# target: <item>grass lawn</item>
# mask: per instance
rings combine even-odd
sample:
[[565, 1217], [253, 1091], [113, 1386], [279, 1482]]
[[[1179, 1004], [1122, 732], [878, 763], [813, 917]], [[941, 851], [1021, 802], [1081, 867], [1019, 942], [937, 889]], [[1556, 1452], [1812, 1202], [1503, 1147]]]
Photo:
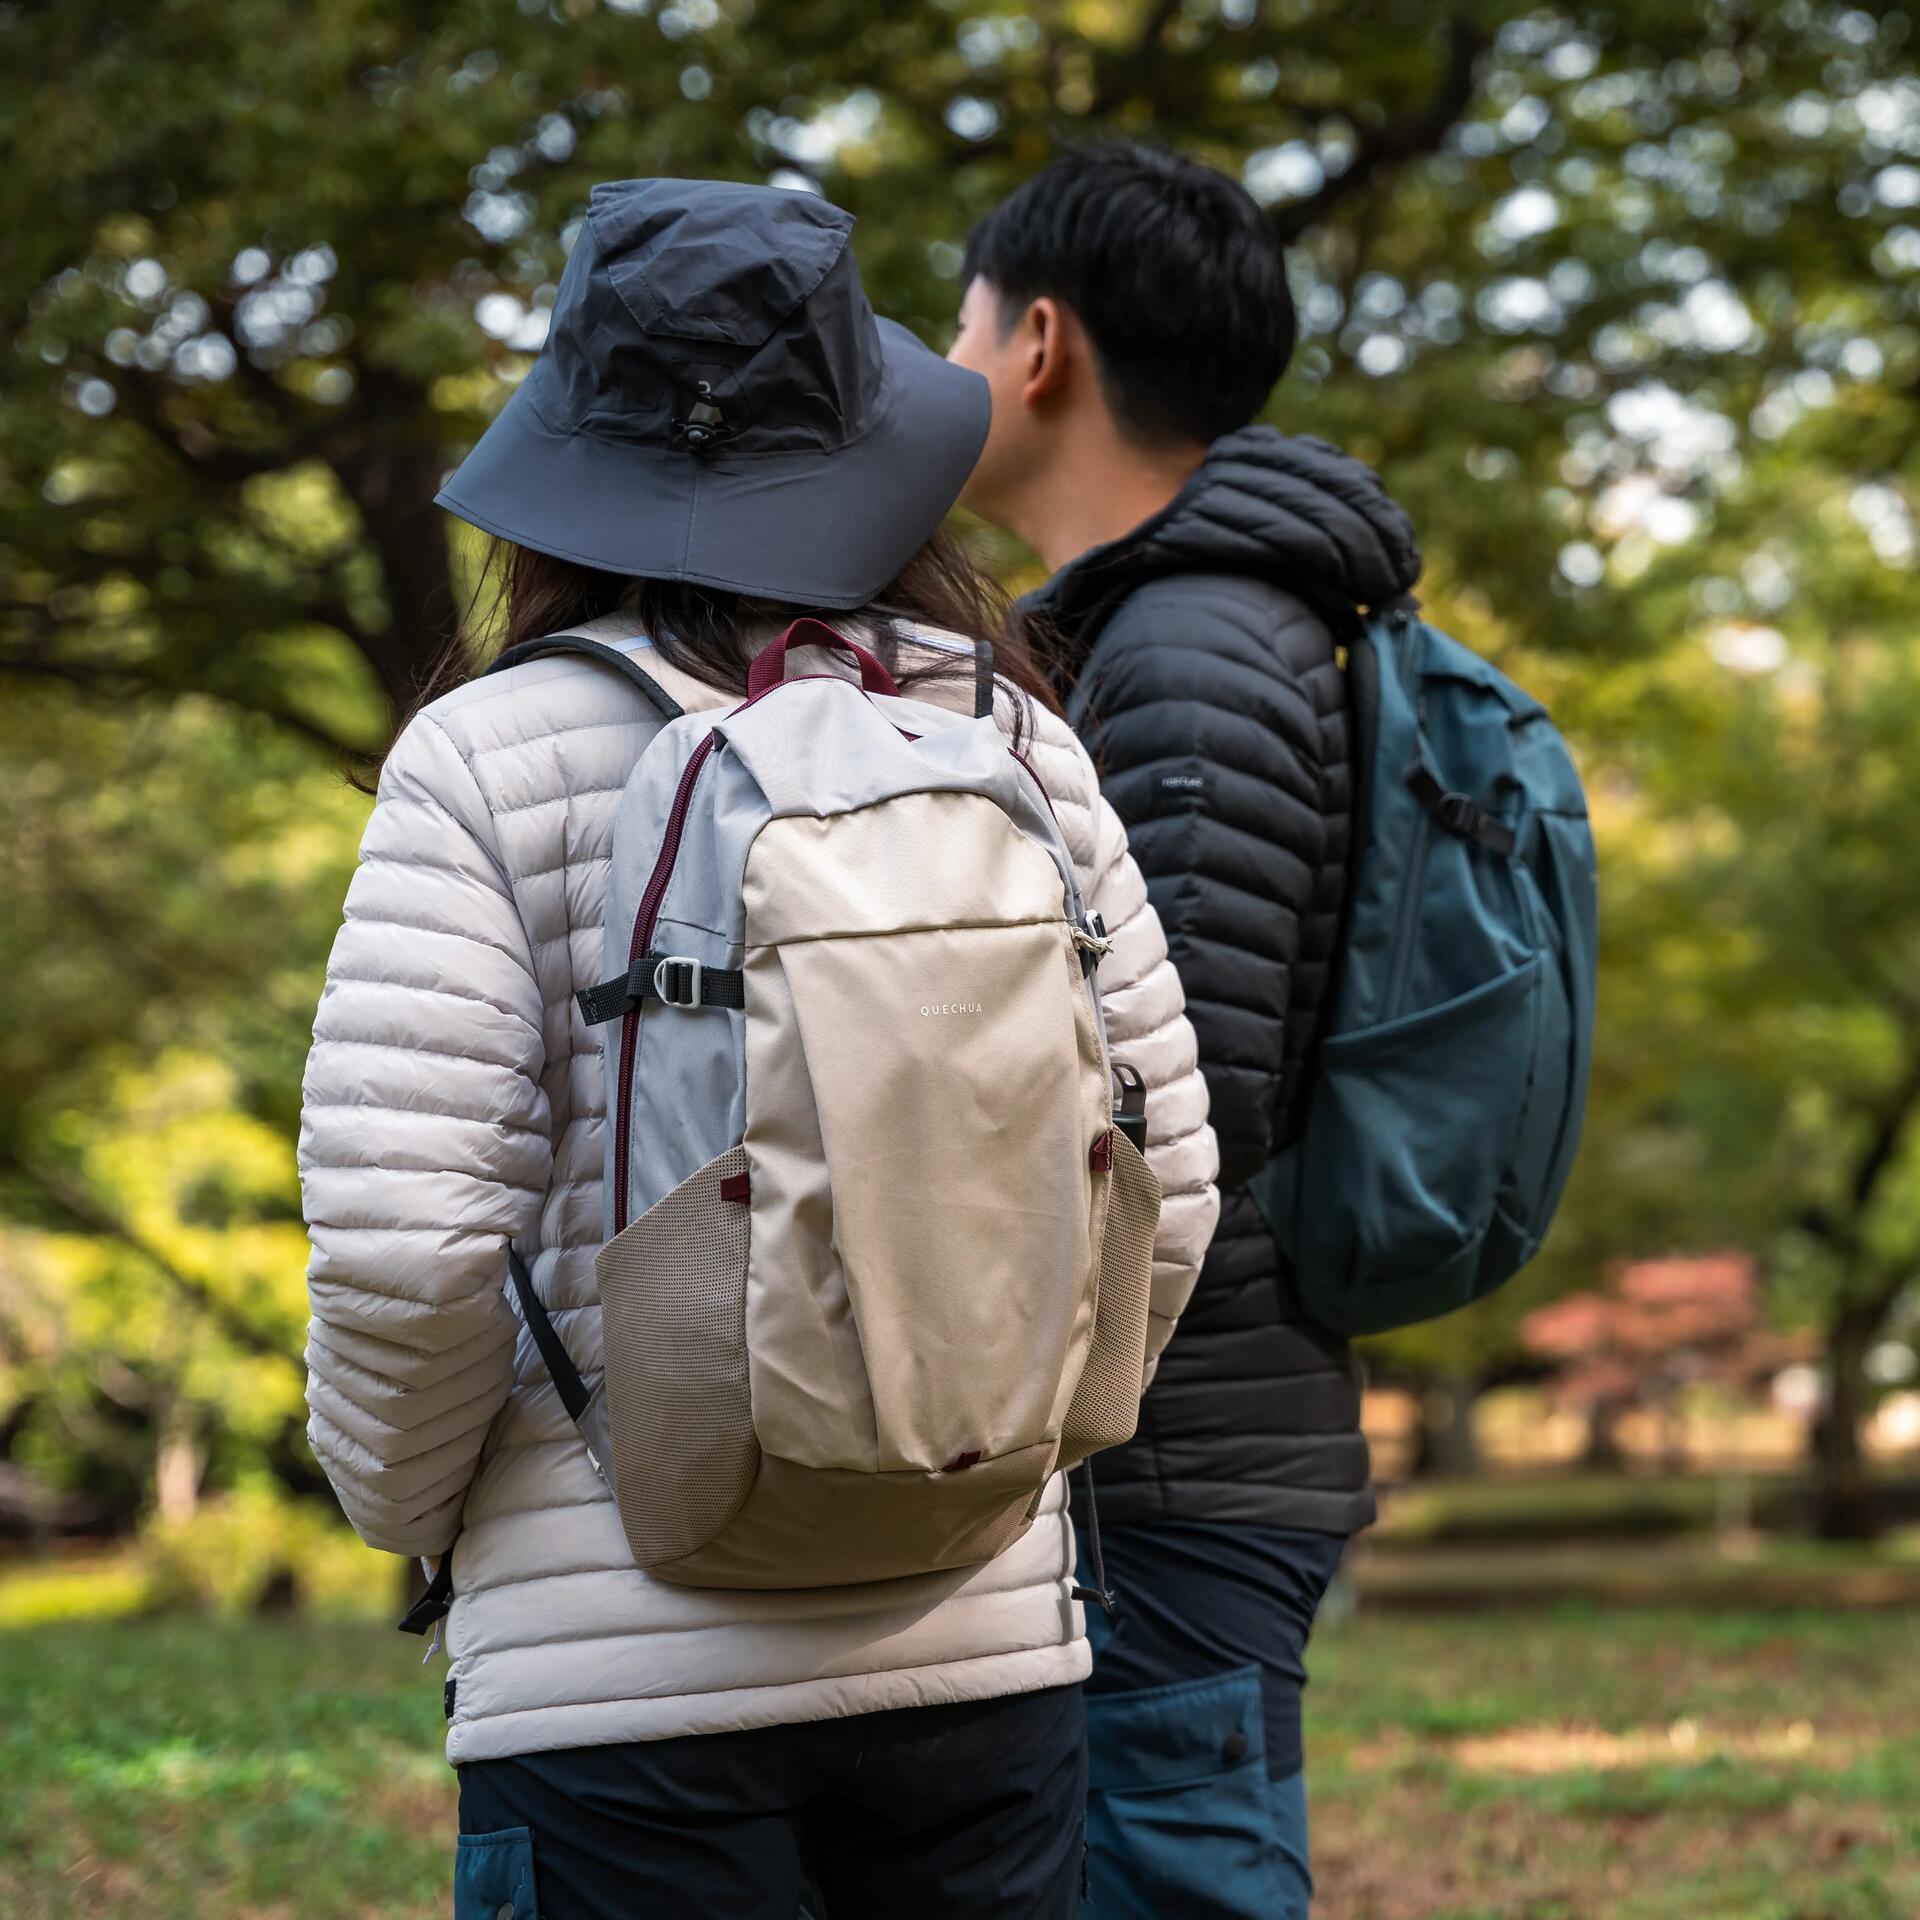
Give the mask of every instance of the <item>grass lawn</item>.
[[[1308, 1728], [1323, 1920], [1905, 1920], [1920, 1912], [1920, 1622], [1907, 1614], [1562, 1613], [1362, 1617], [1325, 1630], [1314, 1649]], [[409, 1920], [448, 1912], [453, 1789], [439, 1755], [439, 1667], [421, 1671], [418, 1644], [377, 1628], [287, 1620], [233, 1625], [181, 1619], [29, 1625], [0, 1632], [0, 1916], [25, 1920]]]
[[1920, 1617], [1907, 1613], [1563, 1612], [1361, 1618], [1315, 1641], [1307, 1728], [1322, 1920], [1818, 1920], [1912, 1920], [1920, 1905]]

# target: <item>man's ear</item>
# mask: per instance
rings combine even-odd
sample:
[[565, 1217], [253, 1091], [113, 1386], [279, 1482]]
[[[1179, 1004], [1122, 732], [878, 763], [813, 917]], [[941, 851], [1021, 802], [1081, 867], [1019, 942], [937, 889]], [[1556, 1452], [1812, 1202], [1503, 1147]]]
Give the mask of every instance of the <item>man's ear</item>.
[[1072, 365], [1078, 353], [1078, 331], [1066, 310], [1054, 298], [1044, 296], [1031, 302], [1021, 320], [1026, 362], [1020, 396], [1023, 405], [1033, 409], [1058, 399], [1066, 390], [1072, 378]]

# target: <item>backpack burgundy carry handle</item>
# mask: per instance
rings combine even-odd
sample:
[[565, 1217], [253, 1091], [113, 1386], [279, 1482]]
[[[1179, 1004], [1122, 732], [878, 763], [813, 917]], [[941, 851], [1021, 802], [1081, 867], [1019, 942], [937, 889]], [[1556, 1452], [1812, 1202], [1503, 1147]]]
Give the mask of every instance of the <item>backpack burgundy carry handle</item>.
[[899, 689], [890, 673], [875, 655], [818, 619], [806, 618], [798, 620], [752, 661], [748, 678], [748, 697], [757, 698], [785, 680], [788, 653], [792, 647], [818, 646], [849, 654], [859, 666], [861, 687], [870, 694], [898, 695]]

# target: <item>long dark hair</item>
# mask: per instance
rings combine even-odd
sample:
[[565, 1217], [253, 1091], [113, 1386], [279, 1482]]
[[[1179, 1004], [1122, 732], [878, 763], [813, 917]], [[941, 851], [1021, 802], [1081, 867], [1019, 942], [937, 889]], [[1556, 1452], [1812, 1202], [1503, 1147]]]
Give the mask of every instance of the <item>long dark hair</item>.
[[[973, 664], [963, 657], [901, 643], [912, 626], [932, 627], [973, 642], [991, 641], [996, 671], [1023, 696], [1015, 721], [1016, 745], [1031, 723], [1029, 703], [1058, 714], [1059, 701], [1036, 654], [1035, 638], [1001, 587], [944, 531], [935, 533], [867, 607], [850, 613], [754, 598], [679, 581], [658, 581], [606, 572], [496, 538], [467, 625], [482, 636], [484, 656], [618, 612], [632, 618], [667, 664], [722, 691], [744, 695], [753, 652], [773, 631], [809, 614], [831, 625], [857, 622], [868, 629], [903, 692], [943, 678], [972, 680]], [[414, 712], [472, 677], [476, 654], [464, 638], [442, 655], [421, 690]]]

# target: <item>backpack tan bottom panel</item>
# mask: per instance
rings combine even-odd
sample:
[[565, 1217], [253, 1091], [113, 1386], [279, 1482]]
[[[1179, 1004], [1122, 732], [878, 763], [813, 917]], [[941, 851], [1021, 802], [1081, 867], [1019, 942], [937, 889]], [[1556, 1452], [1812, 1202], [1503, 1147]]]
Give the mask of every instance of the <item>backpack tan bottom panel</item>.
[[745, 1322], [750, 1212], [745, 1200], [725, 1198], [722, 1183], [748, 1174], [745, 1147], [735, 1147], [670, 1192], [602, 1249], [596, 1267], [602, 1306], [613, 1477], [623, 1524], [636, 1564], [646, 1568], [712, 1541], [747, 1501], [759, 1463], [749, 1392]]
[[1050, 1473], [1054, 1449], [1051, 1441], [949, 1473], [808, 1468], [764, 1454], [750, 1496], [721, 1536], [676, 1561], [649, 1567], [655, 1578], [689, 1586], [771, 1589], [863, 1583], [974, 1565], [999, 1555], [1027, 1531]]
[[1093, 1336], [1087, 1361], [1064, 1421], [1059, 1466], [1069, 1468], [1095, 1452], [1124, 1442], [1135, 1433], [1143, 1388], [1154, 1246], [1161, 1204], [1160, 1182], [1134, 1144], [1116, 1127], [1112, 1133], [1113, 1163], [1108, 1175]]

